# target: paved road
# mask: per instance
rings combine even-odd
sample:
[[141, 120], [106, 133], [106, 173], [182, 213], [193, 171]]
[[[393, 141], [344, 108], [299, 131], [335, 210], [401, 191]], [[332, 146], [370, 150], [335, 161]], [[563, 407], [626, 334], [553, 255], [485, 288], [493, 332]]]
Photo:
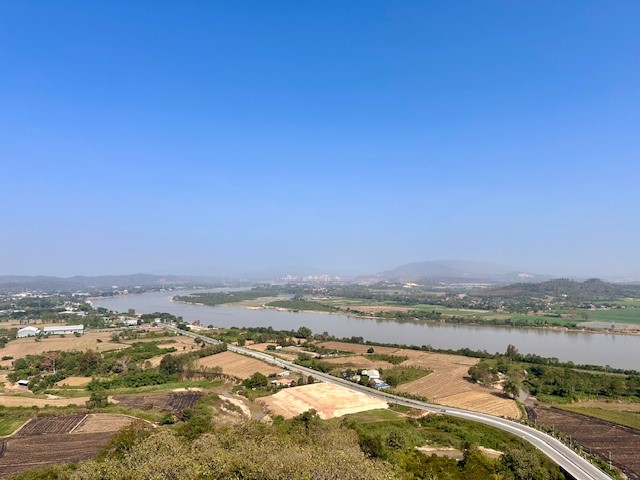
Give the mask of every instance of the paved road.
[[[282, 368], [312, 376], [326, 382], [336, 384], [353, 390], [360, 391], [385, 400], [390, 403], [436, 412], [481, 423], [486, 424], [521, 437], [540, 450], [577, 480], [611, 480], [611, 477], [582, 457], [558, 440], [531, 427], [509, 420], [485, 414], [418, 401], [375, 390], [358, 384], [279, 359], [275, 358], [268, 354], [228, 344], [227, 350], [259, 359]], [[186, 332], [173, 327], [169, 327], [178, 333], [203, 340], [208, 343], [222, 343], [216, 340], [190, 332]]]

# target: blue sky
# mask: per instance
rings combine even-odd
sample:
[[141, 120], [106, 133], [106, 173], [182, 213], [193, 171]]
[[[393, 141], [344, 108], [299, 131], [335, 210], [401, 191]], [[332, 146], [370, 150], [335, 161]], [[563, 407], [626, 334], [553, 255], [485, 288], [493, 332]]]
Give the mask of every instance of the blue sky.
[[515, 2], [380, 2], [376, 1], [270, 2], [54, 2], [0, 1], [0, 164], [2, 175], [0, 274], [90, 274], [143, 272], [162, 273], [232, 274], [303, 265], [330, 273], [369, 273], [413, 261], [456, 258], [492, 261], [543, 274], [640, 276], [640, 33], [640, 2]]

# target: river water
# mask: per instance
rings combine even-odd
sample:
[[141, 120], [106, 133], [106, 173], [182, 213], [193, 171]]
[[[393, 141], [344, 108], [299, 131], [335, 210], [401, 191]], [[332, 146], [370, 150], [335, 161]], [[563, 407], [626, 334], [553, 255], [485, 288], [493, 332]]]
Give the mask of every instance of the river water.
[[200, 320], [203, 325], [212, 325], [218, 327], [247, 327], [270, 326], [276, 329], [296, 330], [301, 326], [306, 326], [316, 333], [326, 332], [337, 337], [347, 337], [358, 336], [370, 341], [411, 345], [430, 345], [435, 348], [486, 350], [490, 352], [504, 352], [509, 344], [515, 345], [520, 352], [536, 354], [545, 357], [556, 357], [563, 361], [572, 361], [579, 364], [609, 365], [613, 367], [640, 370], [640, 336], [603, 333], [589, 333], [487, 326], [425, 324], [421, 323], [400, 323], [388, 320], [363, 318], [306, 312], [292, 312], [224, 306], [213, 307], [172, 302], [172, 298], [177, 295], [185, 295], [191, 291], [167, 291], [91, 299], [92, 305], [123, 313], [132, 308], [138, 313], [168, 312], [190, 322]]

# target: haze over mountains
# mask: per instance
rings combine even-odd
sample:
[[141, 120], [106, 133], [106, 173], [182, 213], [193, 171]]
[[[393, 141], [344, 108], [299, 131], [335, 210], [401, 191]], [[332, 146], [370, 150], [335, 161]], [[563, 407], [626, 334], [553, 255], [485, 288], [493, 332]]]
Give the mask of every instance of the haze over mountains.
[[423, 281], [434, 282], [443, 281], [453, 283], [479, 282], [496, 283], [529, 282], [543, 281], [551, 276], [519, 271], [510, 267], [495, 263], [478, 261], [454, 260], [439, 260], [437, 261], [425, 261], [406, 264], [380, 273], [374, 276], [384, 280], [392, 281], [415, 282]]
[[[286, 267], [279, 269], [268, 269], [260, 270], [240, 276], [188, 275], [159, 275], [143, 274], [121, 275], [77, 276], [65, 278], [50, 276], [0, 275], [0, 291], [20, 291], [27, 290], [50, 291], [74, 291], [84, 289], [104, 289], [116, 286], [120, 287], [203, 286], [212, 286], [221, 285], [225, 282], [242, 280], [247, 281], [257, 281], [317, 279], [324, 275], [324, 279], [334, 279], [333, 272], [314, 268], [301, 268]], [[436, 260], [404, 264], [395, 268], [375, 273], [341, 278], [348, 281], [367, 282], [387, 281], [394, 282], [437, 283], [478, 283], [501, 284], [534, 283], [560, 277], [520, 270], [496, 263], [468, 260]]]

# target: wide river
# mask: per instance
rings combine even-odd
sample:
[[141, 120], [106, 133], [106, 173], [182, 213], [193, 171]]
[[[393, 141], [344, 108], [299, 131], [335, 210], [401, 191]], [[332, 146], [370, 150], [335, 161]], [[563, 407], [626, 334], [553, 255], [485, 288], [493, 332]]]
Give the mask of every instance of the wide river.
[[223, 306], [213, 307], [178, 303], [171, 300], [175, 295], [183, 295], [191, 292], [174, 290], [170, 292], [158, 292], [91, 299], [92, 305], [123, 313], [132, 308], [138, 313], [168, 312], [190, 322], [198, 320], [204, 325], [212, 325], [218, 327], [245, 327], [270, 326], [277, 330], [296, 330], [301, 326], [306, 326], [316, 333], [326, 332], [337, 337], [347, 337], [358, 336], [370, 341], [411, 345], [430, 345], [435, 348], [457, 349], [466, 347], [491, 352], [504, 352], [509, 344], [515, 345], [520, 352], [536, 354], [545, 357], [556, 357], [564, 361], [572, 361], [579, 364], [609, 365], [613, 367], [640, 370], [640, 336], [603, 333], [588, 333], [502, 327], [459, 325], [443, 325], [416, 323], [399, 323], [394, 321], [304, 312], [297, 313], [263, 309], [255, 310], [238, 307]]

